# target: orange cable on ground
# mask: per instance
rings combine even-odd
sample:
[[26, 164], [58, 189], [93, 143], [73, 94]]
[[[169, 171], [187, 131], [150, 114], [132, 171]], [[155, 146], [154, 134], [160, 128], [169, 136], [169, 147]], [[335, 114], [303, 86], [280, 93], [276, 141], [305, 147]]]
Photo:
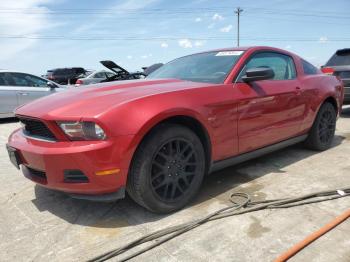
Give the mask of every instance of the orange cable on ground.
[[308, 236], [303, 240], [298, 243], [281, 255], [274, 261], [276, 262], [282, 262], [286, 261], [296, 254], [301, 250], [323, 235], [332, 229], [346, 220], [350, 217], [350, 209], [349, 209], [341, 215], [337, 217], [329, 223], [324, 226], [317, 231]]

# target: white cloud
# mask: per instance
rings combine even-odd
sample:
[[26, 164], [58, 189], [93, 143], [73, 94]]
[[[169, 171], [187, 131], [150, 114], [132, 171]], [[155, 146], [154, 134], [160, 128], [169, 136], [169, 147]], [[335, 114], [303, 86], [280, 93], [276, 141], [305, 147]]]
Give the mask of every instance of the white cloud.
[[212, 23], [208, 25], [208, 29], [211, 29], [215, 27], [215, 25], [216, 24]]
[[195, 20], [195, 22], [201, 22], [203, 20], [199, 17], [198, 16]]
[[134, 57], [132, 55], [128, 55], [127, 58], [128, 59], [132, 59]]
[[194, 46], [199, 47], [204, 45], [206, 41], [202, 40], [198, 40], [194, 42]]
[[291, 45], [287, 45], [286, 44], [285, 49], [291, 49], [293, 47]]
[[319, 39], [319, 43], [327, 43], [328, 41], [328, 37], [324, 36], [321, 36]]
[[178, 41], [179, 46], [185, 48], [191, 48], [193, 47], [192, 42], [188, 39], [182, 39]]
[[164, 48], [168, 48], [169, 44], [168, 46], [168, 43], [164, 42], [162, 44], [161, 42], [161, 47]]
[[[0, 35], [22, 35], [34, 37], [39, 35], [44, 30], [50, 28], [57, 24], [51, 20], [50, 21], [49, 9], [41, 6], [54, 1], [52, 0], [37, 0], [23, 1], [1, 0], [0, 5], [0, 9], [15, 9], [15, 12], [1, 14], [0, 19]], [[39, 39], [1, 39], [0, 44], [1, 55], [0, 60], [5, 60], [10, 58], [22, 51], [34, 45]], [[31, 9], [31, 13], [26, 12], [26, 9]]]
[[224, 17], [217, 13], [215, 13], [212, 18], [212, 20], [217, 21], [219, 21], [224, 19]]
[[154, 56], [150, 53], [151, 54], [146, 54], [141, 56], [142, 59], [146, 59], [151, 57]]
[[231, 25], [227, 25], [229, 26], [223, 27], [221, 28], [220, 31], [226, 33], [230, 32], [233, 26]]

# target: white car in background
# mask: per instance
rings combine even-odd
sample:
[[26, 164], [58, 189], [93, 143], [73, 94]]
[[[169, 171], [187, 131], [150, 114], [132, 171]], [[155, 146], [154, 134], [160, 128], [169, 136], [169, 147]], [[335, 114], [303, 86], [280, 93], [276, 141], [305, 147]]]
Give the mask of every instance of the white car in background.
[[101, 71], [94, 71], [92, 72], [88, 75], [86, 77], [77, 79], [75, 86], [86, 85], [99, 83], [115, 76], [115, 73], [108, 71], [103, 70]]
[[67, 87], [53, 82], [44, 78], [29, 74], [20, 72], [4, 70], [0, 70], [0, 118], [14, 117], [14, 109], [21, 105], [25, 104], [41, 97], [49, 95], [67, 89]]

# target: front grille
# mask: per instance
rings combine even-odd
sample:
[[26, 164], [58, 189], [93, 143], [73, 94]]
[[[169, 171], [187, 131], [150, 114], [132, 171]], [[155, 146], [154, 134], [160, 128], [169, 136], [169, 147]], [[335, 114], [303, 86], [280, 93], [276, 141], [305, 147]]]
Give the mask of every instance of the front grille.
[[28, 136], [30, 136], [46, 140], [56, 141], [56, 138], [54, 135], [44, 123], [39, 120], [23, 118], [20, 118], [21, 123], [24, 125], [24, 133]]
[[46, 179], [46, 173], [42, 171], [34, 169], [27, 167], [26, 167], [29, 172], [33, 177], [37, 177], [42, 179]]

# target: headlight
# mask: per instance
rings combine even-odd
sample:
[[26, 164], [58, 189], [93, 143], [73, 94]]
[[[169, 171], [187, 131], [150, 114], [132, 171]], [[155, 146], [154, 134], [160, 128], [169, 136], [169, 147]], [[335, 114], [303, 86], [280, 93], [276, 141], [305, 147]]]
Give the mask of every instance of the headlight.
[[93, 122], [57, 122], [60, 127], [63, 131], [69, 138], [71, 140], [104, 140], [106, 137], [104, 130], [97, 124]]

